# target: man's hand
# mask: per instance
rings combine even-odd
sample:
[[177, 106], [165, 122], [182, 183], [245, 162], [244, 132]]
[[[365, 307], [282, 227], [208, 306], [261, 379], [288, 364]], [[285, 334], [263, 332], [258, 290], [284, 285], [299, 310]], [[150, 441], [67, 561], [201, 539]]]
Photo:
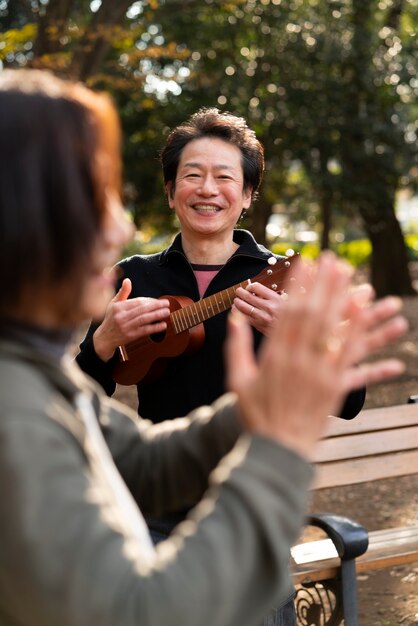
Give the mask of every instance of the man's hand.
[[274, 319], [279, 313], [282, 307], [286, 304], [287, 294], [282, 295], [265, 286], [257, 282], [253, 282], [245, 288], [239, 287], [236, 291], [236, 296], [231, 310], [234, 313], [238, 311], [247, 317], [247, 321], [260, 332], [265, 335], [268, 335]]
[[120, 289], [108, 306], [102, 323], [96, 330], [93, 336], [93, 341], [96, 353], [105, 363], [112, 357], [117, 347], [128, 343], [143, 336], [164, 331], [168, 325], [163, 320], [170, 315], [169, 300], [145, 297], [129, 298], [132, 288], [131, 279], [124, 279]]

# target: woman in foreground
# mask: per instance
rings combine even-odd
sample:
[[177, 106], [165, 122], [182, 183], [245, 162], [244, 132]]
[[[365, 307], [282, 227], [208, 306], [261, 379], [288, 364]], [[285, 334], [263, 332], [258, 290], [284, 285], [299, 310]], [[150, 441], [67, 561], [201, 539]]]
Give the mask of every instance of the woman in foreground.
[[[115, 113], [107, 98], [40, 72], [19, 70], [0, 73], [0, 145], [3, 161], [0, 171], [0, 269], [3, 289], [0, 298], [0, 485], [5, 496], [0, 503], [0, 623], [27, 626], [160, 625], [257, 626], [269, 609], [287, 598], [291, 587], [287, 566], [290, 547], [302, 525], [311, 473], [309, 456], [324, 427], [327, 415], [333, 413], [351, 389], [401, 373], [402, 365], [397, 360], [352, 366], [406, 330], [398, 299], [389, 299], [365, 306], [349, 294], [350, 270], [328, 254], [313, 269], [307, 297], [291, 285], [289, 302], [264, 345], [257, 364], [252, 355], [250, 330], [238, 315], [231, 317], [226, 366], [233, 393], [188, 417], [155, 426], [143, 420], [133, 420], [128, 410], [109, 398], [65, 354], [76, 324], [92, 317], [101, 318], [113, 291], [112, 267], [131, 231], [120, 204], [119, 130]], [[168, 540], [153, 548], [142, 515], [156, 515], [199, 503]], [[306, 283], [306, 268], [296, 269], [294, 284]]]

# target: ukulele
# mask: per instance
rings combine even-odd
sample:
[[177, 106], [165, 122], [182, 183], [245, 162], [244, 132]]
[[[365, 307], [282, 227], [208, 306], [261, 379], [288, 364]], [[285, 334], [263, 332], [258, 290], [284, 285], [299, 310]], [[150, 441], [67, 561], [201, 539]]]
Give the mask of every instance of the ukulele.
[[168, 300], [171, 313], [166, 320], [167, 326], [165, 331], [140, 338], [118, 348], [118, 359], [115, 363], [112, 376], [115, 382], [122, 385], [132, 385], [141, 382], [151, 382], [161, 375], [169, 359], [184, 354], [188, 354], [196, 351], [203, 345], [205, 336], [203, 322], [231, 308], [238, 288], [247, 286], [253, 282], [258, 282], [278, 293], [284, 293], [284, 285], [287, 273], [292, 264], [301, 257], [298, 253], [280, 260], [272, 256], [268, 260], [267, 267], [256, 276], [196, 302], [185, 296], [160, 296]]

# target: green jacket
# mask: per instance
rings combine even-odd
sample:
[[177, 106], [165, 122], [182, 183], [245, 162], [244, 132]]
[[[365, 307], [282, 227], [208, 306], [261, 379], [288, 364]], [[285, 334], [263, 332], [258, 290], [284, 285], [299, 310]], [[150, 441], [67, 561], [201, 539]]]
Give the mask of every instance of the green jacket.
[[[284, 602], [292, 591], [288, 573], [289, 547], [298, 535], [303, 519], [307, 490], [312, 474], [310, 466], [295, 454], [265, 438], [241, 434], [232, 395], [222, 397], [214, 406], [201, 408], [188, 417], [154, 426], [108, 397], [69, 360], [60, 366], [20, 344], [4, 340], [0, 341], [0, 583], [0, 624], [7, 626], [153, 626], [169, 624], [185, 626], [255, 626], [271, 608]], [[91, 395], [92, 404], [113, 461], [135, 501], [145, 515], [156, 515], [201, 501], [168, 541], [159, 545], [150, 565], [141, 559], [141, 542], [133, 547], [118, 514], [114, 494], [103, 480], [88, 452], [91, 441], [75, 405], [78, 394]]]

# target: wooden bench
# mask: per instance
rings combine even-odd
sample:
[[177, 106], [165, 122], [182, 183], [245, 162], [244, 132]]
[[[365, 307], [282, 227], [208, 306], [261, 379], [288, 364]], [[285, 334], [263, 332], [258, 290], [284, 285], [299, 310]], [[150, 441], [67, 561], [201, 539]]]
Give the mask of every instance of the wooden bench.
[[[310, 626], [317, 623], [323, 626], [339, 625], [344, 618], [345, 626], [357, 626], [356, 573], [418, 561], [418, 525], [369, 532], [363, 527], [346, 518], [329, 514], [320, 514], [311, 516], [307, 522], [324, 530], [330, 538], [302, 543], [292, 548], [291, 571], [297, 591], [295, 601], [299, 626]], [[321, 441], [315, 454], [316, 476], [313, 489], [337, 487], [414, 474], [418, 474], [418, 397], [413, 396], [408, 404], [383, 408], [365, 410], [351, 422], [332, 418], [325, 438]]]

